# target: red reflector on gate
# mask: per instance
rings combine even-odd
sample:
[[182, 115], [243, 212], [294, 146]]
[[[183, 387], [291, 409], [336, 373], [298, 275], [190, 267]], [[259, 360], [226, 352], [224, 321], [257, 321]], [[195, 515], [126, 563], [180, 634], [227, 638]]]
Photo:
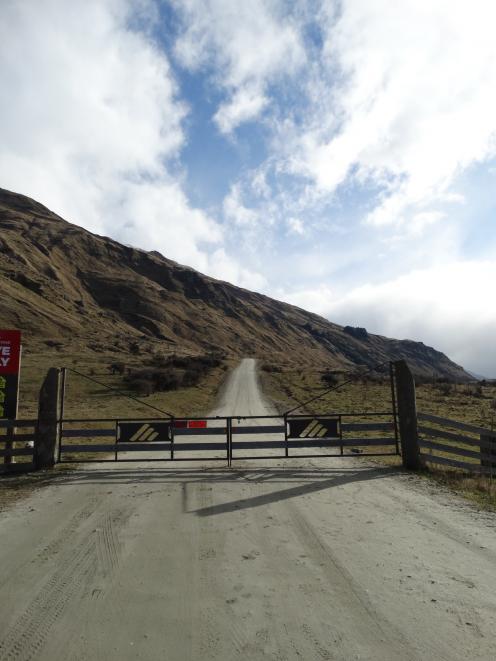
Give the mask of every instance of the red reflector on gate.
[[207, 421], [205, 420], [192, 420], [188, 421], [188, 427], [191, 428], [206, 428], [207, 426]]
[[174, 420], [174, 428], [193, 428], [197, 429], [202, 428], [207, 428], [207, 420]]

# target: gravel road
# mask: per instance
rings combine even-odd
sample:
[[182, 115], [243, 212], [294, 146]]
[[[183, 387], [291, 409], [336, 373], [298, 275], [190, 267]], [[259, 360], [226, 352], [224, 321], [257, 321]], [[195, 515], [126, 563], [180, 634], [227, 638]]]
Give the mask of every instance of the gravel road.
[[[0, 659], [9, 661], [134, 660], [194, 661], [359, 659], [387, 661], [419, 660], [452, 661], [496, 658], [496, 515], [476, 511], [432, 484], [396, 470], [349, 458], [338, 459], [238, 462], [230, 469], [221, 464], [102, 464], [60, 473], [52, 483], [0, 514]], [[245, 360], [232, 374], [216, 414], [271, 414], [258, 389], [254, 361]]]

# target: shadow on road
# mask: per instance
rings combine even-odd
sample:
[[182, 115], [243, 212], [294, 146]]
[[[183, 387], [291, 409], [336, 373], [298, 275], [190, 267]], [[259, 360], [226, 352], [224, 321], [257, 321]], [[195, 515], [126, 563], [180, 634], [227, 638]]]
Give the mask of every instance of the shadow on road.
[[[116, 467], [112, 468], [76, 469], [68, 473], [62, 473], [57, 480], [58, 486], [81, 485], [120, 485], [181, 484], [185, 492], [188, 485], [195, 484], [223, 483], [244, 485], [248, 482], [274, 486], [274, 489], [262, 494], [197, 509], [188, 509], [185, 498], [182, 503], [185, 512], [201, 517], [213, 516], [242, 509], [253, 508], [288, 499], [311, 494], [355, 482], [367, 481], [391, 477], [402, 473], [401, 468], [388, 466], [369, 467], [351, 467], [345, 466], [333, 468], [298, 467], [222, 468], [161, 468], [138, 466], [131, 468]], [[277, 490], [277, 484], [285, 487]], [[287, 484], [295, 483], [292, 487]]]
[[343, 471], [336, 468], [336, 473], [330, 477], [326, 475], [322, 480], [322, 474], [317, 475], [321, 479], [296, 486], [259, 495], [198, 509], [191, 512], [201, 517], [206, 517], [244, 509], [248, 509], [266, 505], [285, 500], [310, 494], [354, 482], [366, 481], [383, 478], [400, 472], [390, 468], [369, 468], [359, 470]]

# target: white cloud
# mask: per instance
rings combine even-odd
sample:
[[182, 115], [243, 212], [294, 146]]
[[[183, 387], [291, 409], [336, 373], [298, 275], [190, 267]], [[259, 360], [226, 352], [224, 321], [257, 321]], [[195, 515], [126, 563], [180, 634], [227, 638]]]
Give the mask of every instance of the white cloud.
[[262, 168], [254, 171], [250, 184], [251, 188], [256, 195], [261, 198], [270, 198], [272, 192], [270, 187], [268, 183], [267, 184], [266, 171]]
[[209, 273], [213, 276], [253, 291], [264, 291], [267, 286], [267, 282], [264, 276], [251, 269], [242, 267], [238, 262], [227, 254], [225, 250], [221, 248], [215, 251], [210, 257]]
[[118, 190], [108, 192], [102, 207], [104, 216], [112, 219], [119, 218], [119, 239], [128, 244], [162, 252], [165, 256], [181, 263], [191, 265], [203, 272], [212, 273], [210, 251], [203, 250], [206, 242], [214, 247], [222, 243], [222, 235], [219, 225], [200, 210], [191, 208], [177, 181], [161, 179], [160, 183], [143, 181], [133, 182], [121, 181]]
[[221, 106], [214, 116], [214, 120], [222, 133], [229, 134], [238, 126], [243, 123], [257, 117], [268, 103], [266, 96], [255, 86], [251, 88], [247, 87], [237, 90], [234, 94], [230, 102]]
[[229, 98], [221, 104], [214, 118], [222, 132], [229, 133], [243, 122], [257, 118], [268, 103], [266, 92], [268, 86], [282, 76], [293, 73], [300, 68], [305, 59], [305, 52], [296, 26], [289, 16], [284, 16], [287, 5], [281, 1], [255, 0], [248, 2], [241, 0], [176, 0], [172, 3], [183, 18], [183, 31], [176, 42], [175, 53], [181, 63], [192, 70], [205, 70], [213, 66], [216, 72], [214, 77], [217, 84], [229, 93]]
[[420, 340], [446, 353], [449, 357], [465, 367], [481, 374], [496, 377], [496, 352], [494, 348], [496, 333], [496, 310], [493, 304], [496, 275], [496, 261], [460, 261], [415, 271], [383, 283], [359, 286], [342, 295], [336, 295], [328, 287], [322, 286], [286, 294], [285, 300], [328, 317], [338, 323], [364, 326], [373, 332], [393, 337]]
[[242, 193], [239, 185], [236, 184], [231, 187], [230, 193], [225, 197], [223, 204], [224, 214], [227, 219], [240, 227], [247, 227], [255, 225], [259, 219], [258, 214], [252, 209], [246, 207], [242, 200]]
[[339, 18], [322, 14], [324, 41], [322, 60], [310, 79], [311, 99], [305, 130], [296, 132], [292, 141], [286, 141], [287, 159], [292, 171], [310, 177], [322, 194], [333, 193], [339, 185], [352, 178], [360, 182], [372, 181], [384, 187], [384, 194], [368, 217], [369, 223], [379, 226], [402, 223], [427, 205], [435, 204], [450, 194], [449, 188], [463, 169], [496, 154], [496, 42], [494, 35], [496, 4], [490, 0], [476, 0], [470, 3], [460, 0], [405, 0], [393, 3], [388, 0], [344, 0]]
[[290, 292], [278, 291], [278, 298], [296, 306], [322, 316], [327, 316], [332, 305], [335, 295], [332, 289], [326, 285], [316, 285], [318, 286], [300, 289]]
[[[0, 157], [0, 186], [32, 196], [68, 219], [90, 229], [147, 249], [155, 249], [170, 257], [204, 270], [211, 266], [205, 244], [222, 245], [220, 227], [203, 210], [192, 208], [178, 181], [171, 176], [168, 164], [177, 156], [184, 142], [182, 122], [187, 110], [178, 97], [178, 90], [166, 56], [154, 46], [147, 33], [146, 21], [154, 19], [155, 7], [144, 0], [89, 0], [71, 3], [60, 0], [26, 0], [22, 2], [7, 1], [0, 4], [0, 139], [2, 146]], [[138, 32], [129, 27], [138, 10], [144, 31]]]
[[288, 228], [290, 233], [302, 236], [305, 232], [304, 224], [300, 218], [290, 217], [287, 221]]
[[434, 224], [445, 218], [445, 214], [443, 212], [435, 211], [428, 211], [415, 214], [411, 219], [409, 224], [408, 231], [411, 235], [419, 235], [423, 234], [425, 230]]

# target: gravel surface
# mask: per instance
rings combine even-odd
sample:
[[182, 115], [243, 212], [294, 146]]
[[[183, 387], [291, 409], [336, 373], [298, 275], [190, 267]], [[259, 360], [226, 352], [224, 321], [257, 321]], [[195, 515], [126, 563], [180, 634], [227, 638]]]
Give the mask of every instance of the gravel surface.
[[[392, 468], [369, 464], [358, 458], [235, 462], [230, 470], [222, 463], [153, 463], [80, 466], [0, 513], [0, 659], [12, 661], [34, 659], [50, 661], [139, 659], [168, 661], [257, 659], [291, 660], [338, 659], [450, 661], [496, 658], [496, 515], [481, 512], [427, 482]], [[273, 413], [259, 392], [254, 361], [246, 359], [232, 374], [215, 415]]]

